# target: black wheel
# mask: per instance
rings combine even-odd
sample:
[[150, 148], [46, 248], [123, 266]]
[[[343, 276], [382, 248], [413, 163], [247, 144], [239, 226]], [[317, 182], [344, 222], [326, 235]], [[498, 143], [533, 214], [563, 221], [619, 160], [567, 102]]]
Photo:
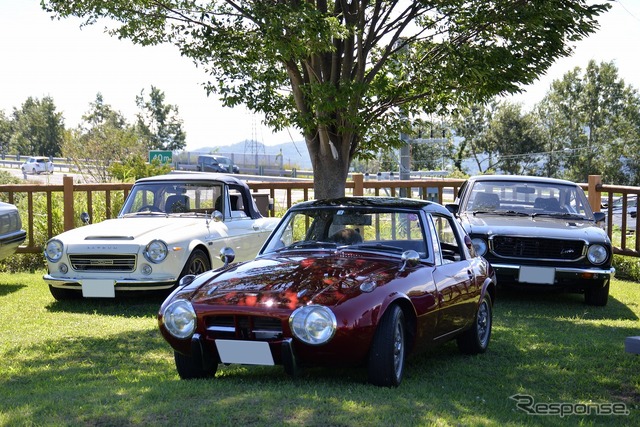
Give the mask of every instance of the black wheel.
[[181, 379], [189, 380], [188, 379], [210, 378], [214, 377], [217, 370], [218, 365], [214, 363], [210, 369], [203, 368], [201, 361], [174, 351], [174, 358], [177, 371]]
[[599, 287], [589, 287], [585, 288], [585, 302], [587, 305], [598, 306], [606, 306], [608, 301], [609, 291], [609, 281], [605, 286]]
[[79, 299], [81, 296], [81, 291], [66, 289], [57, 288], [49, 285], [50, 294], [51, 293], [55, 300], [60, 301], [70, 300], [75, 299]]
[[180, 278], [188, 274], [198, 275], [210, 270], [211, 266], [209, 259], [205, 253], [205, 252], [200, 249], [195, 249], [192, 253], [187, 262], [180, 276]]
[[490, 340], [492, 324], [492, 303], [491, 298], [487, 292], [481, 301], [476, 314], [473, 325], [467, 330], [457, 337], [457, 342], [458, 348], [462, 353], [472, 355], [486, 352]]
[[162, 212], [162, 210], [157, 207], [153, 205], [145, 205], [138, 209], [137, 213], [138, 212], [142, 212], [146, 211], [153, 212]]
[[379, 386], [392, 387], [396, 387], [401, 383], [404, 373], [406, 350], [406, 336], [404, 314], [399, 306], [394, 305], [389, 307], [383, 316], [376, 330], [373, 340], [369, 356], [368, 367], [368, 378], [370, 383]]

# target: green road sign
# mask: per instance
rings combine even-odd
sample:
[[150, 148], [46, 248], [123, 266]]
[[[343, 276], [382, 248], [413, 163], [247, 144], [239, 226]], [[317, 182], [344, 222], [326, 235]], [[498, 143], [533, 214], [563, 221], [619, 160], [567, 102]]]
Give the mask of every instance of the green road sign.
[[161, 164], [167, 164], [172, 162], [172, 151], [164, 150], [150, 150], [149, 153], [149, 162], [151, 163], [154, 159], [158, 159], [159, 160]]

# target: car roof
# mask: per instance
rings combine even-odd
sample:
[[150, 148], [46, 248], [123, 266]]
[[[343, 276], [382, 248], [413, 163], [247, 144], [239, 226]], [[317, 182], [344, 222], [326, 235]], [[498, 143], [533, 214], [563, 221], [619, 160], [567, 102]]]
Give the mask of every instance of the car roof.
[[345, 197], [341, 198], [313, 200], [298, 203], [291, 208], [292, 209], [318, 208], [327, 206], [336, 207], [340, 206], [349, 207], [386, 207], [402, 209], [425, 209], [428, 211], [442, 213], [450, 215], [450, 212], [443, 206], [437, 203], [419, 199], [384, 197]]
[[533, 176], [515, 175], [479, 175], [473, 176], [467, 180], [476, 182], [481, 181], [501, 181], [524, 182], [536, 182], [552, 184], [556, 184], [571, 185], [575, 186], [577, 184], [571, 181], [560, 179], [544, 177]]
[[159, 182], [182, 181], [196, 182], [199, 181], [217, 181], [222, 182], [228, 185], [237, 185], [246, 186], [245, 182], [227, 174], [208, 172], [189, 172], [181, 171], [179, 172], [172, 172], [167, 174], [143, 178], [136, 181], [136, 183]]

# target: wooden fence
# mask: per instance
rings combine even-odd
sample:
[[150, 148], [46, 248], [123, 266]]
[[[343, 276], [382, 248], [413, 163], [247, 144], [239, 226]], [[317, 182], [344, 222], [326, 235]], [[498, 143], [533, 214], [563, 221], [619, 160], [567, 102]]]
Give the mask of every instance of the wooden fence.
[[[81, 223], [75, 214], [75, 201], [80, 194], [86, 195], [87, 212], [93, 219], [95, 196], [99, 193], [104, 193], [104, 205], [99, 208], [104, 210], [105, 220], [117, 216], [118, 212], [114, 212], [113, 199], [125, 200], [133, 184], [118, 183], [92, 184], [75, 184], [72, 177], [64, 176], [62, 185], [32, 184], [22, 184], [0, 185], [0, 194], [3, 200], [14, 204], [18, 197], [27, 197], [27, 215], [23, 215], [23, 227], [27, 232], [27, 241], [18, 249], [17, 253], [37, 253], [43, 251], [42, 242], [34, 242], [34, 196], [38, 193], [43, 193], [46, 200], [46, 212], [37, 212], [37, 215], [46, 215], [47, 238], [53, 237], [55, 230], [60, 230], [60, 224], [55, 222], [52, 214], [53, 210], [52, 200], [55, 193], [63, 193], [62, 229], [66, 231]], [[443, 204], [452, 202], [464, 180], [454, 179], [386, 180], [366, 179], [362, 174], [354, 174], [352, 179], [346, 183], [346, 194], [355, 196], [372, 195], [401, 196], [431, 200]], [[631, 195], [639, 196], [640, 187], [632, 187], [609, 185], [603, 185], [599, 176], [590, 176], [587, 184], [580, 184], [587, 192], [593, 210], [607, 213], [606, 228], [611, 238], [614, 229], [612, 219], [612, 206], [615, 195], [623, 198], [622, 223], [619, 241], [614, 240], [614, 253], [640, 257], [640, 241], [626, 231], [633, 225], [627, 221], [627, 201]], [[313, 185], [311, 181], [256, 182], [248, 180], [248, 185], [254, 193], [267, 194], [272, 202], [266, 215], [274, 216], [283, 212], [297, 202], [313, 199]], [[640, 219], [635, 217], [635, 229], [638, 229]], [[603, 200], [609, 206], [605, 209], [601, 208]]]

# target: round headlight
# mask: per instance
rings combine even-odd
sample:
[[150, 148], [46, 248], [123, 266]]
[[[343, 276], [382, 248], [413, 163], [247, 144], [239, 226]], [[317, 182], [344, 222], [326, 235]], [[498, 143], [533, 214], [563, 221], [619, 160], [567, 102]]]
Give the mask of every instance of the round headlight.
[[317, 305], [310, 305], [308, 306], [300, 307], [291, 314], [289, 321], [293, 335], [305, 343], [313, 345], [319, 345], [328, 342], [333, 336], [337, 327], [337, 322], [334, 314], [329, 308]]
[[476, 252], [476, 255], [480, 256], [484, 256], [486, 254], [488, 247], [486, 242], [484, 239], [475, 237], [477, 238], [472, 238], [472, 243]]
[[168, 249], [166, 243], [160, 240], [152, 240], [145, 248], [144, 253], [144, 257], [150, 262], [155, 263], [159, 263], [165, 260], [168, 253]]
[[185, 300], [178, 300], [169, 304], [165, 309], [163, 313], [163, 323], [168, 332], [175, 337], [182, 339], [189, 338], [194, 332], [196, 325], [196, 314], [191, 304]]
[[596, 244], [589, 247], [588, 252], [588, 258], [591, 263], [597, 265], [603, 264], [607, 260], [608, 256], [608, 252], [604, 245]]
[[63, 243], [59, 240], [55, 239], [51, 239], [53, 240], [48, 241], [45, 250], [45, 255], [47, 259], [51, 262], [55, 262], [59, 261], [62, 256], [64, 247]]

